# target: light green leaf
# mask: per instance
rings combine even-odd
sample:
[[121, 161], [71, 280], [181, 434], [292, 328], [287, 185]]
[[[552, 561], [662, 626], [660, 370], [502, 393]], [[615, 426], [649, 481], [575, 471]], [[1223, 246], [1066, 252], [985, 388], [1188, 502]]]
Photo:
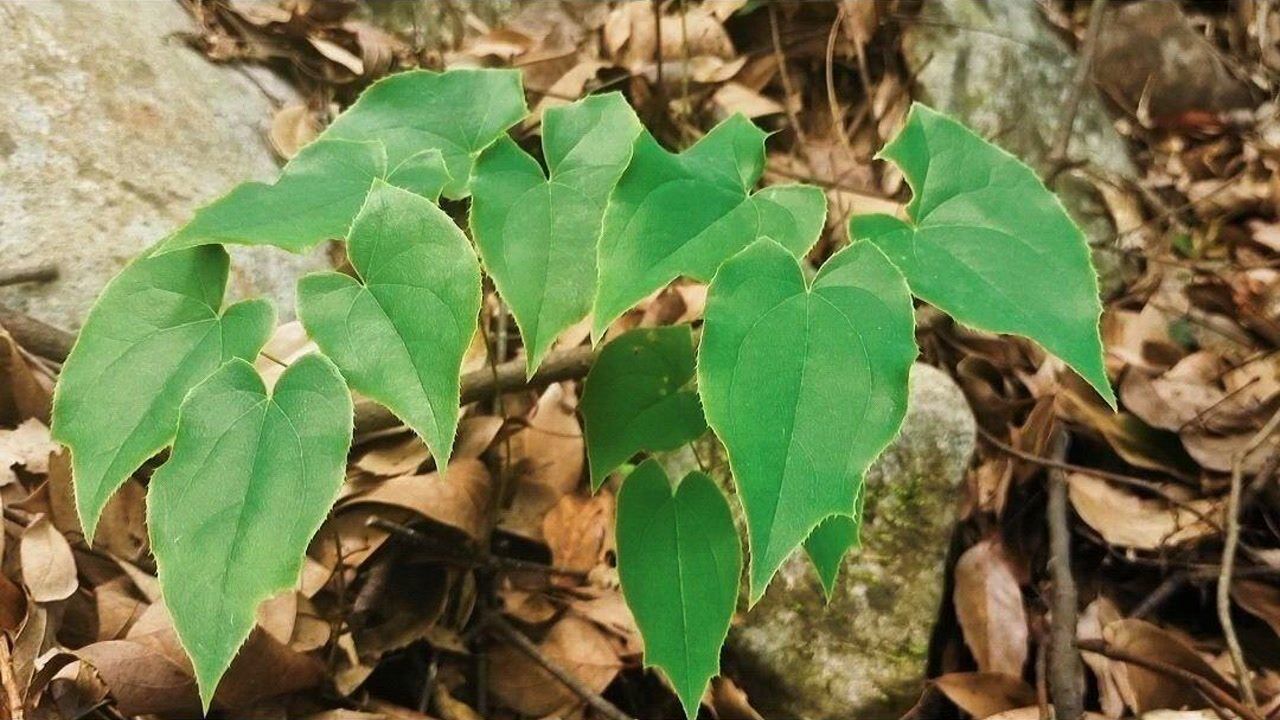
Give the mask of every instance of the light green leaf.
[[475, 330], [481, 299], [479, 263], [465, 236], [443, 211], [425, 198], [378, 181], [353, 224], [346, 249], [359, 279], [336, 272], [313, 273], [299, 281], [298, 314], [308, 333], [340, 369], [352, 388], [389, 408], [425, 440], [442, 474], [448, 463], [458, 420], [461, 363]]
[[681, 276], [708, 281], [722, 262], [762, 236], [776, 240], [798, 258], [814, 244], [824, 224], [827, 200], [819, 188], [797, 185], [775, 186], [751, 193], [763, 170], [765, 133], [740, 114], [723, 121], [691, 148], [680, 154], [669, 153], [646, 131], [638, 137], [631, 162], [611, 197], [600, 245], [597, 293], [594, 310], [593, 338], [598, 341], [614, 320], [652, 292]]
[[1080, 373], [1114, 409], [1116, 402], [1105, 371], [1099, 325], [1101, 311], [1096, 274], [1091, 264], [1086, 238], [1057, 199], [1026, 164], [949, 118], [917, 103], [911, 110], [902, 132], [879, 153], [900, 167], [914, 192], [907, 210], [910, 223], [885, 215], [854, 216], [850, 222], [850, 238], [866, 238], [880, 247], [905, 275], [913, 293], [965, 324], [995, 332], [1018, 334], [1036, 341]]
[[426, 149], [439, 149], [451, 179], [442, 193], [453, 200], [467, 197], [475, 157], [527, 114], [520, 70], [456, 69], [440, 73], [420, 70], [392, 75], [375, 83], [321, 135], [321, 139], [376, 140], [385, 144], [390, 166], [395, 167], [408, 158]]
[[[826, 599], [830, 599], [835, 587], [844, 557], [849, 550], [860, 547], [859, 534], [861, 519], [848, 515], [830, 515], [819, 523], [805, 541], [804, 548], [819, 577]], [[863, 486], [859, 485], [860, 492]]]
[[581, 404], [593, 489], [598, 489], [610, 473], [639, 451], [656, 452], [674, 450], [702, 435], [707, 427], [698, 396], [690, 387], [695, 373], [695, 359], [690, 328], [686, 325], [632, 330], [604, 346], [585, 380]]
[[223, 197], [201, 208], [190, 221], [162, 243], [160, 252], [210, 244], [273, 245], [292, 252], [302, 252], [325, 240], [344, 238], [374, 179], [389, 179], [435, 200], [447, 178], [439, 151], [425, 151], [396, 165], [394, 172], [389, 172], [385, 151], [379, 142], [316, 141], [305, 147], [287, 164], [275, 184], [251, 182], [242, 184]]
[[151, 478], [148, 494], [148, 525], [163, 595], [181, 643], [192, 659], [203, 705], [207, 709], [219, 681], [253, 627], [258, 603], [297, 584], [305, 550], [326, 516], [343, 482], [347, 452], [352, 438], [352, 400], [334, 364], [319, 354], [310, 354], [287, 367], [270, 394], [252, 366], [244, 360], [231, 360], [192, 391], [182, 405], [178, 432], [170, 458]]
[[230, 258], [221, 246], [206, 246], [160, 255], [143, 255], [109, 283], [90, 313], [60, 374], [53, 405], [52, 436], [71, 450], [77, 512], [87, 538], [92, 540], [101, 511], [112, 494], [141, 464], [168, 445], [174, 436], [181, 402], [188, 391], [230, 358], [254, 358], [274, 327], [274, 310], [267, 301], [247, 301], [222, 309]]
[[669, 480], [657, 462], [648, 459], [627, 477], [619, 494], [616, 521], [618, 569], [624, 596], [644, 640], [646, 666], [659, 666], [673, 685], [689, 719], [694, 718], [709, 680], [719, 672], [720, 650], [735, 610], [742, 559], [740, 544], [727, 501], [710, 477], [698, 472], [688, 474], [673, 493]]
[[571, 105], [549, 109], [543, 119], [543, 146], [550, 177], [544, 176], [541, 166], [508, 137], [500, 140], [483, 153], [476, 164], [470, 220], [474, 236], [486, 268], [508, 304], [525, 340], [528, 375], [532, 375], [559, 334], [589, 314], [595, 289], [597, 247], [608, 197], [631, 158], [633, 143], [642, 126], [620, 93], [590, 96]]
[[750, 549], [750, 601], [757, 601], [779, 566], [824, 517], [834, 514], [851, 515], [867, 467], [895, 436], [905, 414], [910, 366], [916, 354], [911, 297], [902, 276], [874, 246], [863, 242], [839, 251], [827, 261], [808, 288], [800, 265], [786, 248], [767, 240], [758, 242], [722, 265], [710, 288], [699, 355], [698, 383], [708, 421], [725, 445], [746, 516]]

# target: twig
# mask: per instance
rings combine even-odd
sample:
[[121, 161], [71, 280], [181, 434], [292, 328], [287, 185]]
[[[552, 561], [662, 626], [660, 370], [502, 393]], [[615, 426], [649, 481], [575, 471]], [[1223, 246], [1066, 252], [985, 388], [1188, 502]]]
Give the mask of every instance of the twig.
[[76, 337], [67, 331], [57, 328], [4, 305], [0, 305], [0, 326], [7, 330], [19, 344], [32, 353], [59, 362], [64, 361], [69, 353]]
[[580, 680], [542, 652], [534, 643], [495, 613], [490, 616], [487, 627], [503, 639], [509, 642], [519, 650], [542, 667], [589, 705], [595, 711], [609, 720], [632, 720], [628, 715], [587, 686]]
[[59, 273], [57, 266], [50, 264], [14, 270], [0, 271], [0, 286], [6, 286], [24, 283], [44, 283], [58, 279]]
[[1264, 720], [1258, 712], [1246, 706], [1209, 680], [1183, 668], [1108, 645], [1104, 640], [1081, 640], [1076, 643], [1079, 650], [1098, 654], [1113, 660], [1130, 664], [1182, 681], [1209, 698], [1216, 704], [1229, 710], [1244, 720]]
[[1106, 0], [1093, 0], [1090, 9], [1088, 25], [1078, 61], [1074, 78], [1064, 105], [1064, 119], [1059, 129], [1057, 137], [1048, 158], [1050, 168], [1046, 175], [1046, 182], [1051, 183], [1067, 164], [1068, 151], [1078, 110], [1086, 88], [1106, 6]]
[[783, 103], [785, 112], [796, 136], [800, 148], [806, 148], [808, 144], [806, 137], [792, 104], [792, 99], [798, 97], [789, 75], [786, 59], [783, 49], [777, 19], [776, 3], [768, 3], [771, 37], [775, 59], [778, 64], [778, 73], [786, 95]]
[[[1074, 644], [1078, 619], [1078, 594], [1071, 567], [1071, 533], [1068, 520], [1068, 487], [1065, 471], [1052, 468], [1049, 472], [1048, 521], [1050, 541], [1049, 571], [1052, 583], [1051, 605], [1052, 610], [1048, 664], [1049, 688], [1056, 720], [1080, 720], [1084, 712], [1082, 691], [1076, 680], [1082, 671], [1080, 656]], [[1064, 457], [1067, 449], [1067, 435], [1059, 431], [1053, 454], [1057, 458]]]
[[[525, 359], [519, 358], [499, 364], [493, 369], [486, 367], [463, 375], [461, 381], [461, 403], [466, 404], [489, 398], [495, 394], [528, 388], [540, 388], [560, 381], [584, 378], [595, 360], [595, 350], [589, 346], [580, 346], [550, 353], [542, 363], [537, 373], [532, 378], [526, 378]], [[355, 427], [357, 436], [400, 425], [400, 421], [385, 408], [370, 401], [358, 401], [355, 410]]]
[[1226, 512], [1227, 525], [1217, 592], [1217, 612], [1243, 698], [1250, 708], [1256, 710], [1258, 706], [1250, 675], [1231, 615], [1231, 583], [1240, 532], [1240, 511], [1243, 477], [1243, 463], [1248, 456], [1268, 439], [1280, 424], [1280, 411], [1277, 411], [1249, 441], [1243, 449], [1233, 458], [1230, 490]]

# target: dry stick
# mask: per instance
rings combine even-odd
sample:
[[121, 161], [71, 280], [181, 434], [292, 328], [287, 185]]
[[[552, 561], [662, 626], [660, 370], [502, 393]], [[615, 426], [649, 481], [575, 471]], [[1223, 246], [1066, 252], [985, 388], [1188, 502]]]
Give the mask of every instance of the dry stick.
[[0, 286], [6, 286], [24, 283], [44, 283], [58, 279], [59, 273], [57, 266], [49, 264], [14, 270], [0, 271]]
[[595, 711], [609, 720], [632, 720], [629, 716], [583, 683], [575, 676], [543, 653], [536, 645], [497, 614], [492, 614], [489, 619], [487, 627], [537, 663], [588, 704]]
[[1246, 706], [1209, 680], [1183, 668], [1108, 645], [1104, 640], [1082, 640], [1077, 642], [1078, 650], [1099, 654], [1109, 659], [1134, 665], [1182, 681], [1212, 700], [1216, 704], [1229, 710], [1244, 720], [1264, 720], [1258, 712]]
[[[589, 346], [580, 346], [552, 352], [547, 356], [534, 376], [527, 379], [524, 359], [519, 358], [464, 374], [461, 379], [461, 403], [467, 404], [491, 397], [495, 394], [529, 388], [540, 388], [559, 381], [580, 379], [586, 376], [595, 359], [595, 350]], [[74, 334], [40, 321], [4, 305], [0, 305], [0, 327], [9, 332], [19, 345], [37, 355], [59, 362], [65, 361], [75, 341]], [[388, 409], [363, 399], [355, 404], [355, 431], [358, 436], [398, 426], [402, 424]]]
[[1239, 544], [1240, 524], [1240, 511], [1243, 475], [1243, 463], [1248, 456], [1268, 439], [1280, 424], [1280, 411], [1277, 411], [1233, 459], [1230, 490], [1227, 506], [1227, 527], [1217, 591], [1217, 612], [1243, 698], [1249, 707], [1256, 710], [1258, 705], [1250, 677], [1250, 673], [1231, 618], [1231, 601], [1230, 592], [1236, 552]]
[[[1050, 540], [1049, 568], [1052, 585], [1052, 612], [1048, 663], [1049, 683], [1055, 718], [1059, 720], [1080, 720], [1084, 712], [1083, 692], [1076, 680], [1082, 671], [1080, 656], [1074, 645], [1078, 620], [1078, 594], [1071, 567], [1071, 533], [1068, 520], [1068, 487], [1065, 472], [1060, 469], [1050, 469], [1047, 516]], [[1059, 459], [1066, 455], [1067, 437], [1061, 430], [1055, 442], [1054, 456]]]
[[1058, 135], [1049, 156], [1050, 169], [1046, 174], [1046, 180], [1051, 183], [1066, 165], [1068, 152], [1075, 121], [1088, 79], [1106, 5], [1106, 0], [1093, 0], [1090, 9], [1088, 26], [1076, 72], [1065, 103], [1065, 118], [1059, 129]]

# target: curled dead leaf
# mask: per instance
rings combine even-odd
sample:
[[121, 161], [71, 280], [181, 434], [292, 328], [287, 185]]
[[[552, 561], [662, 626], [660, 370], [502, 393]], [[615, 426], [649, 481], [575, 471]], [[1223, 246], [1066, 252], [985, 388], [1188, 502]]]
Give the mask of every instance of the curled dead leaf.
[[1068, 478], [1070, 499], [1081, 519], [1111, 544], [1145, 550], [1150, 550], [1187, 544], [1216, 534], [1224, 521], [1225, 515], [1224, 501], [1217, 499], [1195, 499], [1176, 505], [1163, 500], [1142, 498], [1112, 485], [1105, 480], [1082, 473], [1069, 473]]
[[998, 539], [988, 539], [966, 550], [956, 562], [954, 600], [957, 615], [965, 640], [982, 672], [1020, 677], [1028, 654], [1028, 626], [1021, 589], [1012, 565]]

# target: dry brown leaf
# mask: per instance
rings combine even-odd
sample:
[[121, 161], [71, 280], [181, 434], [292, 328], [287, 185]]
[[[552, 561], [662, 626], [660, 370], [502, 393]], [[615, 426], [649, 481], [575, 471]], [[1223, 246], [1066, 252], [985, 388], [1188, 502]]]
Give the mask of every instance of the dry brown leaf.
[[1161, 472], [1190, 481], [1198, 476], [1199, 468], [1184, 446], [1185, 439], [1176, 434], [1152, 427], [1132, 414], [1112, 411], [1092, 399], [1086, 400], [1073, 390], [1065, 389], [1056, 397], [1060, 414], [1066, 418], [1081, 423], [1095, 430], [1121, 458], [1133, 466]]
[[1212, 536], [1218, 532], [1225, 518], [1222, 500], [1191, 500], [1179, 506], [1160, 500], [1148, 500], [1113, 486], [1105, 480], [1081, 473], [1070, 473], [1069, 478], [1071, 503], [1084, 521], [1109, 543], [1146, 550], [1176, 546]]
[[16, 633], [27, 618], [28, 603], [26, 595], [21, 588], [2, 573], [0, 573], [0, 633]]
[[319, 127], [308, 107], [300, 102], [288, 105], [276, 112], [272, 120], [269, 135], [273, 147], [283, 159], [291, 159], [304, 146], [311, 142], [319, 134]]
[[1035, 690], [1025, 683], [1020, 677], [1002, 673], [982, 672], [944, 674], [932, 681], [937, 688], [962, 710], [979, 719], [1034, 704], [1036, 700]]
[[620, 657], [639, 657], [643, 652], [643, 642], [634, 618], [621, 593], [617, 588], [602, 590], [592, 587], [576, 589], [574, 595], [581, 595], [570, 600], [568, 604], [572, 611], [593, 622], [610, 633], [618, 642], [617, 650]]
[[486, 530], [490, 494], [492, 490], [489, 472], [483, 463], [477, 460], [460, 460], [450, 464], [446, 479], [441, 479], [439, 473], [400, 476], [380, 482], [366, 489], [343, 495], [339, 502], [340, 509], [367, 504], [385, 505], [407, 509], [425, 518], [460, 530], [479, 542]]
[[393, 477], [415, 473], [431, 456], [427, 446], [416, 433], [409, 433], [403, 437], [387, 443], [372, 444], [371, 448], [359, 456], [353, 464], [358, 469], [379, 477]]
[[1273, 585], [1252, 580], [1245, 580], [1237, 579], [1232, 582], [1231, 589], [1231, 597], [1240, 607], [1267, 623], [1276, 634], [1280, 637], [1280, 589]]
[[23, 351], [12, 337], [4, 328], [0, 326], [0, 425], [14, 425], [28, 418], [35, 418], [45, 423], [49, 422], [53, 382], [48, 372]]
[[561, 568], [586, 573], [605, 560], [606, 552], [614, 548], [612, 533], [615, 501], [612, 494], [607, 491], [603, 491], [587, 498], [574, 494], [567, 495], [545, 516], [543, 524], [543, 535], [552, 555], [553, 564]]
[[74, 557], [67, 541], [46, 516], [40, 515], [22, 533], [19, 550], [22, 567], [22, 578], [32, 598], [37, 602], [56, 602], [70, 597], [78, 587], [77, 571]]
[[1148, 550], [1187, 544], [1216, 534], [1224, 521], [1224, 502], [1219, 499], [1200, 499], [1187, 501], [1181, 505], [1173, 505], [1163, 500], [1142, 498], [1114, 486], [1102, 479], [1082, 473], [1068, 474], [1070, 499], [1079, 516], [1110, 544]]
[[[1042, 709], [1038, 704], [1011, 710], [989, 716], [982, 720], [1043, 720], [1043, 714]], [[1109, 720], [1106, 716], [1091, 712], [1087, 712], [1082, 716], [1081, 720]]]
[[577, 400], [570, 386], [561, 383], [548, 387], [527, 419], [527, 426], [511, 436], [509, 442], [499, 443], [498, 447], [504, 451], [509, 443], [511, 455], [507, 461], [515, 474], [515, 490], [509, 507], [501, 521], [502, 529], [536, 541], [542, 540], [543, 517], [564, 496], [578, 487], [582, 480], [585, 460], [585, 448], [581, 427], [576, 414]]
[[712, 679], [711, 686], [708, 692], [710, 704], [718, 720], [765, 720], [751, 705], [747, 694], [730, 679], [723, 676], [717, 676]]
[[[582, 703], [581, 699], [518, 649], [502, 644], [491, 652], [491, 692], [506, 706], [522, 714], [541, 717], [575, 708]], [[572, 674], [594, 692], [602, 692], [618, 673], [621, 664], [603, 632], [592, 623], [570, 615], [556, 623], [537, 646], [545, 655]]]
[[[1103, 630], [1103, 639], [1117, 649], [1175, 666], [1201, 676], [1230, 692], [1230, 683], [1186, 643], [1171, 633], [1145, 621], [1134, 619], [1123, 619], [1107, 624]], [[1125, 702], [1135, 712], [1141, 714], [1152, 710], [1163, 709], [1202, 708], [1207, 707], [1203, 698], [1188, 685], [1165, 675], [1127, 663], [1113, 662], [1112, 667], [1118, 687]]]
[[193, 674], [186, 668], [167, 657], [152, 646], [129, 640], [110, 640], [92, 644], [79, 649], [76, 654], [95, 669], [110, 689], [120, 712], [127, 716], [150, 714], [195, 717], [199, 715], [200, 703]]
[[777, 101], [738, 83], [730, 82], [724, 84], [712, 95], [711, 100], [714, 117], [719, 121], [738, 114], [753, 118], [784, 113], [786, 108]]
[[97, 618], [97, 641], [121, 639], [125, 636], [132, 625], [142, 614], [149, 604], [132, 593], [132, 583], [127, 577], [121, 576], [93, 588]]
[[[1120, 718], [1124, 711], [1124, 701], [1117, 684], [1111, 660], [1099, 654], [1085, 652], [1080, 654], [1084, 663], [1092, 670], [1098, 683], [1101, 709], [1108, 717]], [[1123, 616], [1117, 607], [1109, 600], [1100, 596], [1090, 603], [1080, 615], [1077, 624], [1077, 637], [1081, 640], [1101, 640], [1104, 627], [1111, 623], [1120, 620]]]
[[51, 439], [48, 427], [38, 419], [29, 418], [13, 430], [0, 430], [0, 486], [14, 479], [11, 467], [22, 466], [32, 473], [43, 474], [48, 472], [48, 464], [50, 455], [59, 451], [59, 446]]
[[982, 673], [1003, 673], [1020, 678], [1028, 653], [1028, 625], [1020, 586], [1012, 565], [998, 541], [990, 538], [968, 549], [956, 562], [954, 599], [957, 616], [965, 639]]

